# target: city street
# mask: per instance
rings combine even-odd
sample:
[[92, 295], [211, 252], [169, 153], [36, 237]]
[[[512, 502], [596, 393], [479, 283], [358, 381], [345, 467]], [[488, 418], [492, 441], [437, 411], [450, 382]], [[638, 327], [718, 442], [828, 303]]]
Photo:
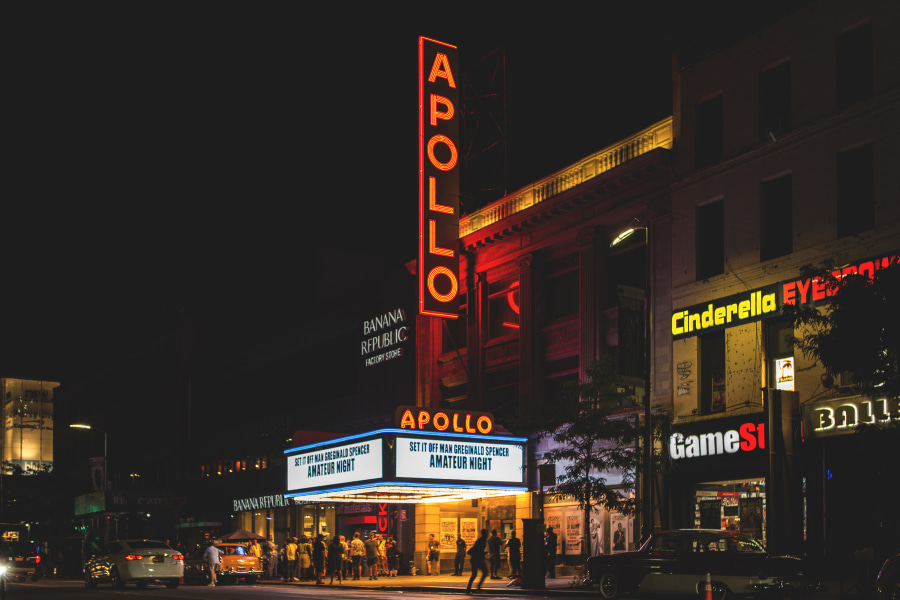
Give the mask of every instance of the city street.
[[[62, 580], [43, 579], [37, 582], [9, 582], [6, 600], [53, 600], [61, 598], [80, 598], [84, 599], [130, 597], [152, 600], [205, 599], [240, 600], [302, 598], [357, 598], [367, 600], [397, 599], [398, 595], [407, 600], [439, 596], [463, 598], [468, 578], [443, 575], [438, 577], [408, 576], [389, 579], [380, 578], [377, 582], [368, 580], [321, 586], [308, 583], [263, 582], [252, 585], [243, 584], [218, 586], [214, 588], [202, 585], [183, 585], [174, 591], [158, 585], [141, 590], [130, 584], [123, 590], [113, 590], [108, 584], [93, 590], [86, 590], [82, 582], [70, 579]], [[485, 580], [482, 590], [474, 595], [485, 597], [499, 597], [515, 600], [519, 598], [600, 598], [597, 590], [574, 589], [572, 576], [547, 581], [547, 590], [523, 590], [507, 586], [508, 580]], [[810, 600], [838, 600], [839, 583], [829, 582], [826, 590], [807, 597]], [[645, 596], [628, 596], [633, 600], [644, 600]], [[851, 594], [847, 598], [859, 597]]]
[[[37, 582], [9, 583], [7, 599], [12, 600], [24, 599], [35, 600], [67, 598], [139, 597], [145, 599], [222, 599], [249, 600], [261, 598], [346, 598], [352, 595], [369, 600], [396, 599], [399, 594], [411, 600], [439, 595], [459, 597], [463, 595], [468, 578], [447, 576], [436, 577], [399, 577], [395, 579], [380, 579], [376, 582], [365, 580], [338, 585], [316, 586], [308, 583], [300, 584], [268, 583], [229, 585], [213, 588], [201, 585], [183, 585], [175, 590], [153, 585], [141, 590], [130, 584], [123, 590], [114, 590], [109, 586], [103, 585], [94, 590], [86, 590], [82, 582], [74, 580], [41, 580]], [[508, 580], [485, 580], [480, 596], [500, 596], [510, 599], [532, 597], [572, 597], [579, 598], [596, 597], [596, 593], [570, 590], [571, 578], [559, 578], [544, 591], [525, 591], [506, 587]], [[382, 587], [375, 587], [375, 583], [383, 583]]]

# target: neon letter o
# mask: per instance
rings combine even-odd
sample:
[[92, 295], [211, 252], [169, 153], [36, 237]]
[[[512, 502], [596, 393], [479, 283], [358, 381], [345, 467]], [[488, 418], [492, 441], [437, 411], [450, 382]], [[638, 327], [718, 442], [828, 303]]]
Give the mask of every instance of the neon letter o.
[[443, 431], [447, 429], [450, 423], [449, 418], [447, 414], [442, 412], [437, 412], [432, 418], [432, 422], [435, 428], [439, 431]]
[[[438, 266], [430, 271], [427, 280], [427, 285], [429, 293], [437, 300], [441, 302], [447, 302], [456, 297], [458, 290], [458, 283], [455, 275], [448, 267]], [[451, 283], [451, 290], [446, 294], [439, 293], [434, 286], [434, 280], [440, 273], [449, 278]]]
[[[478, 418], [476, 423], [476, 427], [480, 433], [484, 434], [488, 434], [492, 429], [492, 422], [490, 418], [483, 415]], [[483, 421], [486, 424], [482, 425]]]
[[[442, 171], [448, 171], [452, 169], [456, 166], [458, 158], [455, 146], [451, 140], [445, 135], [439, 134], [432, 137], [429, 141], [427, 147], [427, 151], [430, 162], [438, 169]], [[451, 155], [450, 159], [447, 163], [443, 163], [438, 160], [434, 154], [434, 148], [438, 143], [444, 143], [450, 149]]]

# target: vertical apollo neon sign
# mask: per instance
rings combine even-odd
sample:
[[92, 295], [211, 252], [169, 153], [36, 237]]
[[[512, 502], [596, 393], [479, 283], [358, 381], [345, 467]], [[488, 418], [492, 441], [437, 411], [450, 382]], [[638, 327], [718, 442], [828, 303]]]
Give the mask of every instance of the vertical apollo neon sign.
[[458, 64], [457, 47], [423, 37], [419, 37], [419, 235], [418, 258], [419, 314], [448, 318], [458, 318], [458, 302], [459, 188], [458, 119], [456, 110], [459, 96], [456, 78]]

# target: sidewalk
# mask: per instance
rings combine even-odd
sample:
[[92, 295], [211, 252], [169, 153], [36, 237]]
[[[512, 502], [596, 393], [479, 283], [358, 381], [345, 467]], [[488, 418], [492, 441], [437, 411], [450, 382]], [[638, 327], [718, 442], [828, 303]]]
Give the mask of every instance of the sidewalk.
[[[318, 586], [313, 582], [296, 582], [286, 583], [279, 580], [260, 580], [262, 584], [336, 588], [352, 588], [406, 591], [439, 591], [445, 593], [457, 593], [464, 594], [471, 572], [466, 571], [464, 576], [453, 576], [449, 574], [442, 574], [437, 576], [419, 575], [398, 576], [394, 578], [380, 577], [376, 580], [370, 580], [366, 575], [359, 580], [346, 580], [340, 585], [336, 579], [332, 585], [327, 584], [330, 579], [326, 577], [324, 586]], [[500, 595], [505, 593], [546, 595], [548, 591], [556, 595], [597, 598], [597, 591], [583, 588], [576, 588], [574, 574], [545, 580], [545, 590], [524, 590], [519, 587], [507, 587], [510, 579], [493, 580], [489, 577], [484, 580], [480, 594]], [[477, 578], [473, 585], [473, 592], [478, 583]]]
[[[318, 586], [313, 582], [296, 582], [286, 583], [279, 580], [260, 580], [262, 584], [314, 587], [335, 589], [340, 588], [351, 588], [422, 592], [433, 591], [464, 594], [471, 572], [466, 571], [464, 576], [453, 576], [445, 573], [438, 576], [419, 575], [413, 576], [409, 575], [392, 578], [380, 577], [376, 580], [370, 580], [366, 575], [360, 580], [346, 580], [340, 585], [336, 579], [332, 585], [328, 584], [329, 578], [325, 577], [325, 585]], [[560, 573], [563, 569], [557, 569], [558, 578], [545, 580], [545, 589], [531, 590], [512, 586], [508, 587], [509, 579], [492, 580], [488, 577], [484, 581], [479, 595], [502, 595], [506, 594], [527, 595], [548, 595], [595, 599], [599, 597], [596, 587], [589, 589], [577, 585], [574, 573]], [[840, 585], [836, 582], [825, 582], [826, 590], [807, 597], [811, 600], [840, 600]], [[843, 597], [852, 600], [862, 596], [848, 594]], [[472, 588], [477, 585], [477, 578]]]

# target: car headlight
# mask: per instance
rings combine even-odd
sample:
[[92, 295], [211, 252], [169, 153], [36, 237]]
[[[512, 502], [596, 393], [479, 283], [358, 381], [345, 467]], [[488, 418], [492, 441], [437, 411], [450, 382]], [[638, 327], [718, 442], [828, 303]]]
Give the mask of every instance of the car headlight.
[[5, 564], [0, 564], [0, 577], [3, 577], [6, 573], [7, 569], [7, 565]]

